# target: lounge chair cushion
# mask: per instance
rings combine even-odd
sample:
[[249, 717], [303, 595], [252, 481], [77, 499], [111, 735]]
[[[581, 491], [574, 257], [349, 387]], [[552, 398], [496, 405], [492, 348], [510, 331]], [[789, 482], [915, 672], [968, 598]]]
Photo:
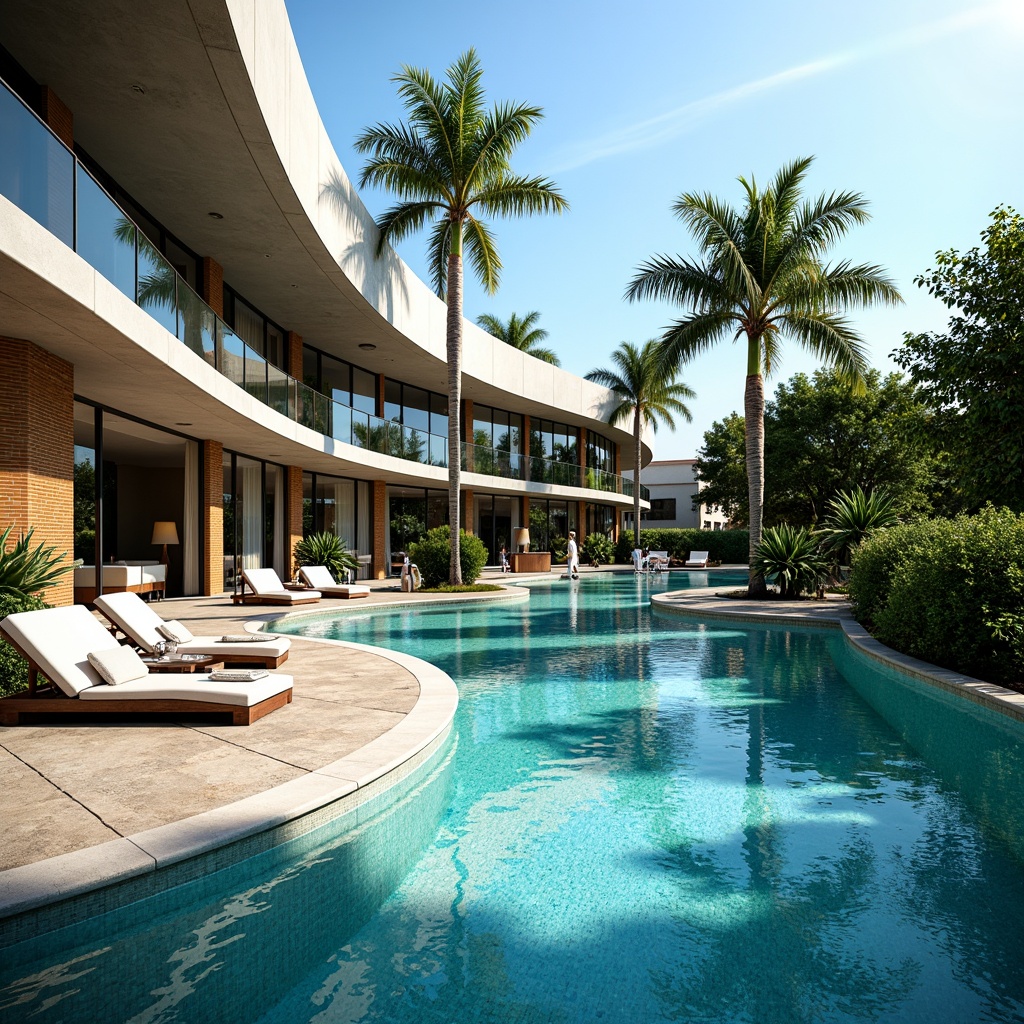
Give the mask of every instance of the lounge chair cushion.
[[86, 700], [131, 700], [138, 699], [198, 701], [241, 706], [252, 706], [291, 688], [293, 684], [292, 676], [273, 674], [254, 682], [236, 683], [211, 681], [208, 675], [180, 675], [169, 673], [157, 675], [152, 674], [143, 679], [137, 679], [116, 687], [99, 686], [83, 691], [79, 698]]
[[[88, 653], [120, 648], [120, 644], [89, 610], [82, 605], [72, 605], [38, 611], [15, 613], [0, 622], [0, 629], [22, 650], [29, 654], [44, 676], [57, 686], [66, 696], [73, 697], [90, 688], [100, 686], [104, 680], [86, 658]], [[137, 595], [127, 595], [139, 600]]]
[[97, 651], [92, 651], [87, 654], [88, 661], [96, 670], [109, 686], [119, 686], [137, 679], [143, 678], [149, 674], [149, 669], [133, 648], [125, 646]]
[[269, 595], [277, 596], [281, 593], [288, 593], [285, 589], [281, 580], [273, 569], [263, 568], [259, 569], [244, 569], [241, 574], [254, 593], [260, 596]]
[[161, 636], [176, 643], [181, 644], [187, 643], [193, 640], [194, 636], [189, 629], [177, 620], [167, 620], [157, 627], [157, 630]]

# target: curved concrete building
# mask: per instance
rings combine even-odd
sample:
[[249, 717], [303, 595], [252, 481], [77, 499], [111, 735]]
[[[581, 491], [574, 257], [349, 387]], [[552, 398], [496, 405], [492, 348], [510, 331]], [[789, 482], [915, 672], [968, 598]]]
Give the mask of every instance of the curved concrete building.
[[[110, 579], [132, 576], [170, 594], [218, 593], [231, 588], [241, 567], [270, 565], [290, 577], [293, 546], [305, 532], [333, 530], [359, 555], [364, 575], [387, 576], [396, 553], [447, 517], [446, 308], [394, 253], [375, 259], [376, 227], [349, 180], [321, 123], [281, 0], [177, 0], [141, 5], [122, 0], [9, 0], [0, 27], [0, 400], [0, 529], [12, 523], [84, 561], [56, 600], [87, 600]], [[606, 424], [612, 393], [506, 346], [467, 322], [463, 382], [463, 525], [483, 539], [493, 559], [519, 526], [529, 526], [533, 549], [563, 551], [568, 530], [615, 534], [621, 510], [632, 506], [632, 444], [628, 432]], [[168, 535], [168, 565], [139, 565], [159, 560]]]

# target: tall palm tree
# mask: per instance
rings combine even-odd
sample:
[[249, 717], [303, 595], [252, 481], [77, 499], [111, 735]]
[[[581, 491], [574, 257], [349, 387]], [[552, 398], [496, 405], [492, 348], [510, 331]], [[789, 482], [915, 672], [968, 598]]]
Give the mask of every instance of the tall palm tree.
[[764, 484], [764, 380], [779, 356], [782, 339], [787, 335], [843, 374], [854, 387], [860, 387], [867, 364], [862, 340], [842, 311], [846, 307], [901, 303], [901, 294], [879, 266], [844, 261], [831, 265], [822, 262], [826, 252], [855, 225], [869, 220], [866, 200], [858, 193], [842, 192], [803, 201], [801, 185], [813, 158], [802, 158], [785, 165], [763, 191], [753, 179], [738, 178], [745, 192], [745, 206], [739, 211], [709, 194], [682, 193], [672, 208], [694, 236], [702, 255], [699, 261], [681, 257], [655, 256], [640, 266], [626, 293], [627, 299], [663, 299], [690, 306], [693, 311], [670, 325], [662, 338], [662, 358], [678, 366], [726, 337], [747, 339], [745, 410], [751, 568], [748, 593], [760, 597], [766, 592], [765, 582], [752, 568], [761, 536]]
[[514, 174], [510, 166], [511, 155], [543, 115], [539, 107], [504, 102], [487, 111], [482, 86], [482, 67], [475, 51], [469, 48], [446, 72], [447, 82], [437, 83], [427, 71], [406, 66], [393, 79], [407, 111], [407, 123], [374, 125], [356, 139], [357, 152], [371, 154], [362, 171], [360, 184], [390, 189], [400, 199], [380, 219], [377, 255], [432, 221], [428, 250], [434, 289], [447, 303], [447, 346], [449, 413], [448, 451], [451, 552], [450, 584], [461, 584], [459, 521], [461, 450], [460, 423], [463, 322], [463, 249], [488, 294], [496, 292], [502, 264], [489, 226], [479, 215], [520, 216], [568, 209], [568, 204], [551, 180]]
[[494, 337], [519, 350], [556, 366], [560, 366], [559, 359], [553, 350], [541, 346], [540, 343], [548, 337], [548, 331], [536, 326], [540, 313], [536, 311], [531, 311], [521, 318], [513, 312], [505, 323], [499, 317], [489, 314], [484, 314], [477, 317], [477, 324]]
[[641, 433], [644, 425], [656, 432], [659, 420], [674, 430], [673, 414], [681, 415], [688, 423], [693, 418], [683, 399], [695, 398], [695, 392], [684, 383], [674, 381], [678, 370], [662, 359], [659, 340], [651, 339], [640, 348], [629, 342], [622, 342], [611, 358], [616, 369], [599, 368], [589, 372], [585, 378], [613, 390], [618, 401], [608, 416], [608, 422], [614, 425], [632, 416], [634, 448], [634, 516], [635, 542], [639, 544], [640, 527]]

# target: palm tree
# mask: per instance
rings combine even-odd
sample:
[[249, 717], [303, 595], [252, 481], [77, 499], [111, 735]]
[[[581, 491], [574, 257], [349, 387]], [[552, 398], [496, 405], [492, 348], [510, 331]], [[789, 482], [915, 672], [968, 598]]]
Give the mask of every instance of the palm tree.
[[634, 447], [634, 514], [635, 542], [639, 545], [640, 528], [641, 434], [644, 425], [656, 432], [659, 419], [674, 429], [673, 413], [680, 415], [688, 422], [692, 419], [690, 411], [682, 400], [695, 398], [695, 394], [689, 386], [674, 379], [678, 370], [661, 360], [659, 340], [651, 339], [640, 348], [629, 342], [622, 342], [611, 358], [616, 369], [594, 369], [585, 378], [613, 390], [618, 401], [608, 416], [608, 422], [614, 425], [632, 416]]
[[485, 314], [477, 317], [477, 325], [495, 337], [518, 350], [559, 367], [561, 363], [554, 351], [541, 346], [540, 342], [548, 337], [548, 332], [544, 329], [535, 326], [540, 315], [538, 311], [532, 311], [521, 318], [513, 312], [506, 323], [496, 316]]
[[393, 78], [408, 115], [407, 123], [374, 125], [356, 139], [356, 151], [371, 154], [362, 171], [360, 185], [387, 188], [400, 198], [379, 220], [378, 258], [387, 247], [432, 222], [428, 248], [434, 289], [447, 303], [447, 352], [449, 404], [449, 512], [451, 544], [450, 584], [461, 584], [459, 516], [461, 453], [460, 423], [463, 320], [463, 248], [486, 291], [492, 295], [498, 287], [501, 263], [489, 225], [477, 215], [520, 216], [568, 209], [567, 202], [550, 180], [513, 174], [509, 161], [513, 152], [543, 115], [539, 107], [505, 102], [485, 110], [481, 63], [471, 48], [446, 71], [447, 83], [437, 83], [427, 71], [406, 66]]
[[737, 210], [709, 194], [682, 193], [672, 208], [693, 234], [703, 257], [698, 261], [681, 257], [655, 256], [640, 266], [626, 293], [627, 299], [663, 299], [690, 306], [693, 311], [669, 326], [662, 339], [662, 357], [673, 366], [685, 362], [727, 337], [747, 339], [745, 410], [749, 514], [750, 597], [766, 593], [764, 580], [753, 567], [761, 536], [764, 484], [764, 380], [779, 356], [783, 336], [790, 336], [825, 362], [834, 365], [853, 386], [859, 388], [867, 365], [862, 340], [842, 311], [844, 307], [902, 303], [900, 292], [880, 267], [843, 261], [831, 266], [822, 262], [827, 250], [853, 226], [869, 219], [866, 200], [858, 193], [841, 192], [803, 201], [801, 185], [813, 158], [801, 158], [783, 167], [765, 190], [740, 176], [745, 195], [744, 209]]

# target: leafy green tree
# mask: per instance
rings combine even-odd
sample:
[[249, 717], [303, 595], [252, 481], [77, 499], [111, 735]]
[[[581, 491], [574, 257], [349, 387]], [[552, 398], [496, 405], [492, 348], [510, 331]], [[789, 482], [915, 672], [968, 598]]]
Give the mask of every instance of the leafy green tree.
[[980, 233], [984, 244], [961, 255], [955, 249], [936, 253], [936, 267], [914, 280], [953, 311], [945, 333], [905, 334], [902, 348], [893, 353], [896, 361], [906, 369], [935, 413], [934, 429], [950, 452], [964, 506], [975, 511], [987, 501], [1024, 512], [1024, 303], [1024, 219], [1008, 206], [993, 211], [990, 224]]
[[746, 442], [744, 417], [734, 412], [724, 417], [722, 421], [715, 421], [710, 429], [704, 433], [704, 446], [698, 451], [694, 466], [695, 477], [703, 485], [693, 497], [694, 509], [704, 504], [721, 508], [733, 526], [745, 526], [748, 521], [748, 490], [745, 458]]
[[549, 336], [547, 331], [536, 326], [540, 313], [535, 310], [520, 318], [516, 313], [511, 314], [507, 322], [487, 313], [477, 317], [477, 324], [493, 336], [513, 347], [543, 361], [559, 366], [560, 362], [554, 351], [540, 344]]
[[539, 107], [505, 102], [487, 111], [481, 82], [483, 70], [476, 52], [470, 48], [447, 70], [447, 83], [437, 83], [427, 71], [406, 66], [393, 79], [407, 111], [407, 123], [379, 124], [365, 130], [356, 140], [356, 151], [371, 154], [361, 173], [360, 185], [385, 188], [400, 198], [380, 219], [377, 254], [433, 221], [428, 248], [434, 289], [447, 303], [447, 351], [449, 411], [449, 458], [450, 584], [462, 584], [460, 556], [461, 382], [463, 336], [463, 252], [489, 295], [498, 288], [501, 264], [491, 229], [481, 216], [520, 216], [565, 210], [569, 205], [550, 180], [513, 174], [509, 159], [543, 115]]
[[648, 340], [641, 349], [629, 342], [622, 342], [611, 358], [615, 369], [600, 368], [590, 371], [585, 378], [613, 390], [618, 401], [608, 415], [608, 422], [614, 425], [632, 417], [634, 449], [634, 526], [640, 532], [641, 434], [646, 425], [656, 432], [659, 420], [674, 430], [673, 414], [680, 415], [688, 422], [693, 418], [683, 400], [695, 397], [693, 390], [685, 384], [675, 380], [679, 370], [661, 360], [658, 340]]
[[693, 311], [671, 325], [663, 336], [663, 357], [670, 365], [688, 361], [725, 338], [746, 337], [746, 369], [745, 410], [750, 539], [750, 595], [765, 594], [764, 580], [754, 569], [755, 553], [760, 542], [764, 497], [764, 379], [780, 356], [783, 337], [789, 336], [859, 385], [867, 366], [861, 339], [842, 311], [845, 307], [902, 302], [898, 289], [878, 266], [822, 262], [829, 249], [855, 225], [868, 220], [867, 203], [860, 194], [843, 192], [803, 201], [801, 187], [813, 158], [802, 158], [784, 166], [765, 189], [740, 177], [745, 195], [744, 209], [736, 210], [710, 194], [683, 193], [672, 209], [695, 236], [702, 260], [657, 255], [640, 266], [626, 293], [628, 299], [660, 299], [690, 306]]
[[874, 368], [864, 375], [862, 392], [854, 393], [836, 370], [819, 370], [810, 377], [801, 373], [778, 385], [765, 413], [766, 474], [765, 517], [768, 522], [813, 525], [824, 515], [828, 503], [841, 491], [883, 489], [891, 495], [895, 512], [905, 518], [931, 511], [933, 491], [940, 471], [940, 453], [928, 426], [930, 418], [913, 385], [897, 373], [884, 377]]

